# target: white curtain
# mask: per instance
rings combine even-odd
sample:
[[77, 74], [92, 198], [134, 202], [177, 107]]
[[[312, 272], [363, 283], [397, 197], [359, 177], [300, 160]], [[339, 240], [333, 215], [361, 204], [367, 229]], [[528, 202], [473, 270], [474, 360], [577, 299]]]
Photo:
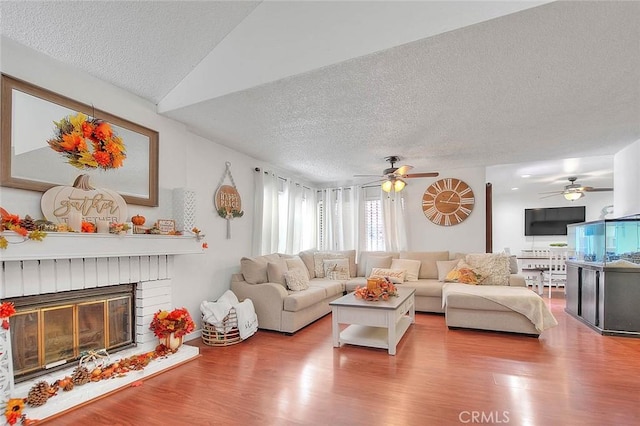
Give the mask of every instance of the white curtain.
[[319, 230], [318, 247], [321, 250], [341, 250], [360, 249], [360, 240], [363, 214], [361, 214], [363, 208], [362, 197], [362, 190], [360, 187], [352, 186], [351, 187], [329, 188], [318, 191], [318, 199], [321, 203], [322, 209], [321, 225]]
[[279, 188], [280, 184], [279, 179], [276, 175], [270, 172], [255, 171], [255, 201], [253, 235], [253, 255], [256, 256], [264, 254], [274, 253], [278, 251], [279, 220]]
[[403, 251], [407, 250], [407, 225], [404, 192], [394, 192], [386, 193], [381, 190], [385, 238], [385, 249], [388, 251]]
[[280, 229], [280, 237], [278, 246], [279, 252], [293, 254], [314, 247], [316, 225], [315, 224], [315, 199], [314, 195], [315, 191], [289, 179], [285, 179], [283, 191], [280, 204], [286, 211], [286, 215], [281, 215], [285, 226]]
[[255, 175], [255, 201], [253, 255], [256, 256], [278, 252], [293, 254], [311, 248], [315, 246], [315, 191], [289, 179], [282, 178], [271, 172], [257, 171]]

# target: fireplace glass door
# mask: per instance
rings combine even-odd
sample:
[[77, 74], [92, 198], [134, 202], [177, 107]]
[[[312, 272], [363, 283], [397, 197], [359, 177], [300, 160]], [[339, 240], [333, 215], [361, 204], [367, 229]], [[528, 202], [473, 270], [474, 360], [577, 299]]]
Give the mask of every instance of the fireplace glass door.
[[130, 346], [133, 342], [133, 292], [115, 294], [83, 297], [76, 300], [62, 299], [57, 304], [45, 303], [36, 303], [36, 307], [21, 308], [17, 306], [17, 313], [10, 319], [14, 375], [17, 381], [40, 374], [47, 370], [77, 359], [89, 351], [102, 349], [113, 350]]

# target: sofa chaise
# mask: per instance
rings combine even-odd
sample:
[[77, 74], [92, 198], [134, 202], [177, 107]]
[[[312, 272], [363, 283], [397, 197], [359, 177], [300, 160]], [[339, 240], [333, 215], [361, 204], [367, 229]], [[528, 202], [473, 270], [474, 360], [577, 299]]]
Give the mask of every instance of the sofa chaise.
[[[446, 284], [444, 278], [466, 255], [445, 251], [417, 252], [386, 252], [362, 251], [356, 263], [356, 250], [324, 252], [309, 249], [295, 256], [276, 253], [252, 258], [241, 258], [241, 272], [232, 276], [231, 289], [240, 299], [251, 298], [255, 307], [260, 328], [288, 333], [293, 333], [332, 311], [328, 303], [359, 286], [365, 286], [367, 277], [376, 269], [387, 269], [391, 266], [413, 269], [413, 276], [398, 285], [416, 288], [415, 309], [420, 312], [445, 313], [447, 305], [443, 303], [443, 288]], [[296, 267], [308, 276], [308, 287], [295, 292], [287, 288], [286, 274]], [[525, 278], [517, 273], [517, 266], [512, 265], [506, 281], [501, 285], [526, 288]], [[333, 274], [322, 268], [333, 261], [348, 264], [348, 275]], [[512, 331], [535, 334], [535, 328], [514, 326]], [[506, 317], [512, 315], [519, 322], [527, 324], [516, 311], [509, 313], [507, 308]], [[464, 307], [473, 306], [474, 296], [467, 296]], [[490, 306], [483, 300], [476, 300], [481, 311]], [[490, 328], [490, 322], [478, 328]], [[498, 321], [505, 319], [505, 315], [500, 315]], [[455, 314], [461, 314], [459, 308]], [[498, 312], [504, 308], [497, 307]]]

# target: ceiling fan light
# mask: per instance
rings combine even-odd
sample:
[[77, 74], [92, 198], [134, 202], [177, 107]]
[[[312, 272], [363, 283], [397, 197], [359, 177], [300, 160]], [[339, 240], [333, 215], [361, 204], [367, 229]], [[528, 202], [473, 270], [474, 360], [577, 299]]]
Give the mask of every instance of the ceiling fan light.
[[395, 192], [399, 192], [403, 190], [406, 184], [402, 179], [397, 179], [394, 183], [394, 188]]
[[574, 201], [579, 199], [584, 196], [584, 193], [579, 191], [574, 191], [576, 192], [565, 192], [563, 195], [566, 200], [570, 201]]
[[391, 180], [387, 180], [383, 182], [381, 187], [384, 192], [390, 192], [393, 186], [393, 182]]

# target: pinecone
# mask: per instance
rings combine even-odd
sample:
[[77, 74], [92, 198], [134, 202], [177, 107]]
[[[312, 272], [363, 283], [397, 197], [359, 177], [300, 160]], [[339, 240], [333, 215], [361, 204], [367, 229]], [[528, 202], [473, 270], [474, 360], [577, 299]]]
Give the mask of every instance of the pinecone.
[[32, 218], [28, 215], [27, 215], [21, 220], [20, 221], [20, 226], [24, 228], [28, 231], [33, 231], [37, 229], [37, 227], [35, 223]]
[[32, 406], [40, 406], [46, 403], [49, 397], [51, 396], [49, 384], [45, 381], [41, 381], [37, 383], [29, 390], [26, 402]]
[[90, 373], [86, 367], [76, 367], [73, 372], [71, 378], [72, 376], [72, 383], [75, 385], [83, 385], [89, 382], [91, 377]]

